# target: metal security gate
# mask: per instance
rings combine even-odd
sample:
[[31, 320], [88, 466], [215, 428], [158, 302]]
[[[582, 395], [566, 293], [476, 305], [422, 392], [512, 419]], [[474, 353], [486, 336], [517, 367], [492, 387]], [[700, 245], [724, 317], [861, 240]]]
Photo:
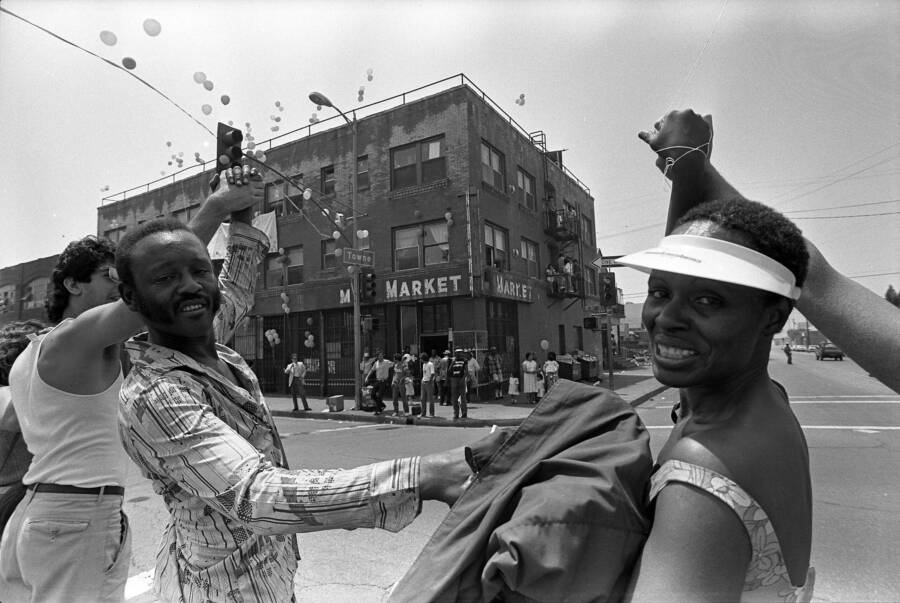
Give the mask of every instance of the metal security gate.
[[325, 367], [323, 389], [323, 395], [335, 395], [354, 396], [355, 374], [359, 360], [355, 359], [353, 335], [353, 316], [351, 310], [338, 310], [324, 313], [324, 363]]

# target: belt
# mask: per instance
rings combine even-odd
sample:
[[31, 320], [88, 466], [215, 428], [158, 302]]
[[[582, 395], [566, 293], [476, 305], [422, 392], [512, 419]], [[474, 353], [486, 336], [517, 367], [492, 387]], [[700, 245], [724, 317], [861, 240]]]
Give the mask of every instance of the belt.
[[115, 486], [113, 485], [89, 488], [85, 488], [69, 485], [63, 485], [43, 483], [35, 483], [27, 486], [28, 489], [37, 492], [69, 494], [75, 494], [96, 495], [100, 494], [111, 495], [124, 495], [125, 489], [121, 486]]

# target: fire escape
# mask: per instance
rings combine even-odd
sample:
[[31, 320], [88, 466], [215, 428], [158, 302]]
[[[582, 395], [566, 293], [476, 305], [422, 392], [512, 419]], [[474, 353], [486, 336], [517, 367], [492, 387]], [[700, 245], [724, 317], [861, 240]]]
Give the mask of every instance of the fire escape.
[[550, 306], [560, 302], [566, 302], [563, 309], [567, 309], [579, 300], [584, 301], [585, 285], [583, 275], [584, 258], [580, 237], [580, 222], [578, 214], [574, 207], [564, 202], [560, 205], [557, 199], [555, 187], [548, 178], [547, 162], [552, 162], [562, 169], [562, 151], [547, 151], [546, 138], [543, 130], [530, 133], [531, 142], [542, 152], [544, 160], [544, 184], [545, 192], [543, 217], [544, 223], [544, 232], [548, 237], [545, 242], [551, 254], [550, 262], [546, 269], [545, 280]]

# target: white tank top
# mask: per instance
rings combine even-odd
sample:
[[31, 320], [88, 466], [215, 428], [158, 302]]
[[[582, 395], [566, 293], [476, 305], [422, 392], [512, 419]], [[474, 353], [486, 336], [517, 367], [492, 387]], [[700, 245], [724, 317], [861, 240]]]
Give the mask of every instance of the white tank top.
[[107, 485], [124, 485], [128, 461], [118, 434], [117, 415], [119, 400], [119, 391], [123, 381], [121, 370], [112, 384], [103, 392], [87, 395], [72, 394], [50, 386], [41, 379], [37, 366], [43, 335], [31, 343], [16, 361], [9, 375], [13, 403], [27, 447], [34, 457], [22, 483], [49, 483], [82, 487], [97, 487]]

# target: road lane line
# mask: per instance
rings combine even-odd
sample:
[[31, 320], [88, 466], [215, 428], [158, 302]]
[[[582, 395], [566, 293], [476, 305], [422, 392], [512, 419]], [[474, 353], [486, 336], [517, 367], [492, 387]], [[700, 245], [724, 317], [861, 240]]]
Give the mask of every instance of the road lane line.
[[[860, 425], [801, 425], [802, 429], [807, 430], [821, 429], [824, 430], [864, 430], [887, 431], [900, 431], [900, 426], [882, 426]], [[671, 429], [673, 425], [644, 425], [648, 429]]]
[[855, 404], [900, 404], [900, 400], [847, 400], [831, 399], [809, 400], [797, 400], [791, 399], [790, 402], [792, 405], [805, 404], [842, 404], [846, 405]]
[[381, 424], [375, 423], [376, 424], [371, 424], [352, 426], [338, 428], [328, 429], [323, 429], [315, 430], [308, 433], [314, 434], [321, 433], [344, 431], [347, 430], [361, 429], [365, 429], [377, 427], [381, 426]]

